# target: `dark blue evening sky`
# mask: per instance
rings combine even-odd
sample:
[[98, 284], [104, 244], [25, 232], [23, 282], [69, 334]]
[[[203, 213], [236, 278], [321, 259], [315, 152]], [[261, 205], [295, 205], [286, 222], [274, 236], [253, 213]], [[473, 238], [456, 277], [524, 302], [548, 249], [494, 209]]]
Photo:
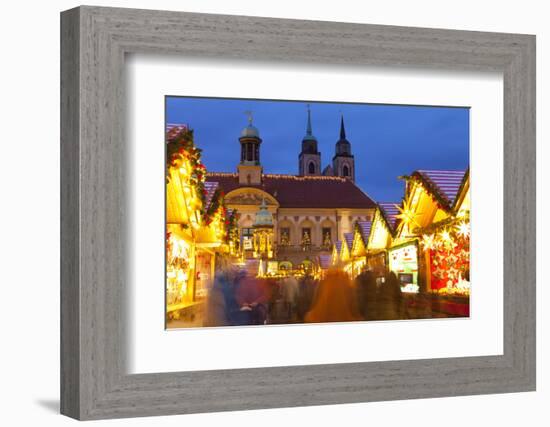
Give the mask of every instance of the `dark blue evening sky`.
[[[356, 166], [356, 184], [377, 201], [400, 201], [403, 195], [403, 183], [397, 176], [409, 174], [417, 169], [466, 169], [469, 165], [469, 108], [459, 108], [365, 104], [350, 104], [310, 102], [312, 118], [313, 134], [317, 137], [323, 168], [332, 161], [336, 142], [339, 137], [340, 113], [344, 115], [346, 135], [351, 144]], [[238, 141], [241, 129], [247, 125], [247, 118], [244, 112], [248, 110], [253, 111], [253, 123], [259, 130], [262, 139], [260, 159], [266, 173], [298, 174], [298, 156], [301, 149], [301, 141], [306, 132], [307, 102], [175, 97], [166, 97], [166, 123], [184, 123], [194, 130], [195, 144], [203, 150], [203, 159], [208, 171], [235, 172], [240, 158], [240, 145]]]

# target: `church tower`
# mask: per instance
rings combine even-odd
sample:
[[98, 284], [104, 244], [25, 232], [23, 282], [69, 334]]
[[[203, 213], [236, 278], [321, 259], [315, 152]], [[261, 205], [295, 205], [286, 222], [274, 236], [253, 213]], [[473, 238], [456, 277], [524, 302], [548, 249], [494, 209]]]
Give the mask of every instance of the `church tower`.
[[338, 176], [347, 178], [354, 182], [355, 182], [355, 172], [354, 157], [351, 152], [351, 144], [346, 138], [343, 115], [341, 118], [340, 135], [340, 139], [337, 141], [335, 149], [335, 154], [333, 158], [333, 170], [334, 176]]
[[262, 175], [263, 169], [260, 162], [260, 145], [262, 141], [259, 135], [258, 129], [252, 125], [252, 113], [247, 111], [248, 119], [248, 124], [241, 132], [239, 139], [241, 147], [241, 159], [238, 168], [239, 184], [244, 185], [260, 185], [262, 180]]
[[308, 104], [307, 115], [307, 125], [306, 134], [302, 141], [302, 148], [299, 157], [299, 175], [304, 176], [321, 175], [321, 154], [318, 150], [317, 141], [316, 137], [312, 134], [311, 117], [310, 108]]

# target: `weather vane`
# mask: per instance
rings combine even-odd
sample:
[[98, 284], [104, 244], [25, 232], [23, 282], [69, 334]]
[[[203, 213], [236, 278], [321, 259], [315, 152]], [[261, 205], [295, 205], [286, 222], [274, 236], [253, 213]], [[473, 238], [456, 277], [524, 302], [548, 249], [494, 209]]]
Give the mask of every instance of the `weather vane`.
[[248, 119], [249, 125], [252, 125], [253, 118], [253, 114], [252, 111], [248, 110], [244, 112], [247, 115]]

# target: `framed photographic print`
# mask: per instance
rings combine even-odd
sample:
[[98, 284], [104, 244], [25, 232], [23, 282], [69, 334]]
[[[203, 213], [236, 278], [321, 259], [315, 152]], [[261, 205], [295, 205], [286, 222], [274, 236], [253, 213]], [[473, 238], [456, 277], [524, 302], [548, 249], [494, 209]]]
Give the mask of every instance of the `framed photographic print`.
[[61, 413], [79, 419], [99, 419], [535, 390], [535, 36], [93, 7], [82, 7], [61, 13], [62, 56], [61, 151], [62, 170]]
[[[458, 317], [469, 317], [469, 235], [469, 108], [414, 106], [183, 97], [166, 96], [167, 162], [166, 217], [167, 228], [166, 299], [167, 328], [262, 325]], [[323, 164], [326, 145], [329, 149], [329, 164]], [[319, 136], [333, 135], [332, 144]], [[347, 131], [343, 113], [347, 113]]]

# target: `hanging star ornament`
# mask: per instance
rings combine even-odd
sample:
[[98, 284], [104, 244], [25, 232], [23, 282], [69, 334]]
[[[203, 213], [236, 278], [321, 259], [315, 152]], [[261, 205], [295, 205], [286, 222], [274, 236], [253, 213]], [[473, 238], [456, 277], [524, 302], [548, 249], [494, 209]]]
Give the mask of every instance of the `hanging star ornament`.
[[417, 217], [423, 213], [415, 213], [411, 206], [411, 202], [406, 200], [403, 203], [403, 207], [399, 206], [400, 205], [395, 205], [398, 210], [399, 210], [400, 214], [396, 215], [396, 219], [397, 218], [401, 220], [400, 227], [410, 231], [411, 229], [411, 225], [414, 225], [420, 228], [420, 224], [416, 221], [416, 217]]
[[456, 225], [457, 234], [460, 236], [465, 238], [470, 236], [470, 224], [465, 221], [462, 222]]
[[444, 229], [439, 235], [440, 238], [443, 246], [447, 251], [454, 249], [457, 245], [454, 241], [449, 231], [450, 230]]
[[422, 239], [422, 244], [424, 251], [435, 249], [436, 245], [435, 236], [432, 234], [428, 235], [424, 235]]

